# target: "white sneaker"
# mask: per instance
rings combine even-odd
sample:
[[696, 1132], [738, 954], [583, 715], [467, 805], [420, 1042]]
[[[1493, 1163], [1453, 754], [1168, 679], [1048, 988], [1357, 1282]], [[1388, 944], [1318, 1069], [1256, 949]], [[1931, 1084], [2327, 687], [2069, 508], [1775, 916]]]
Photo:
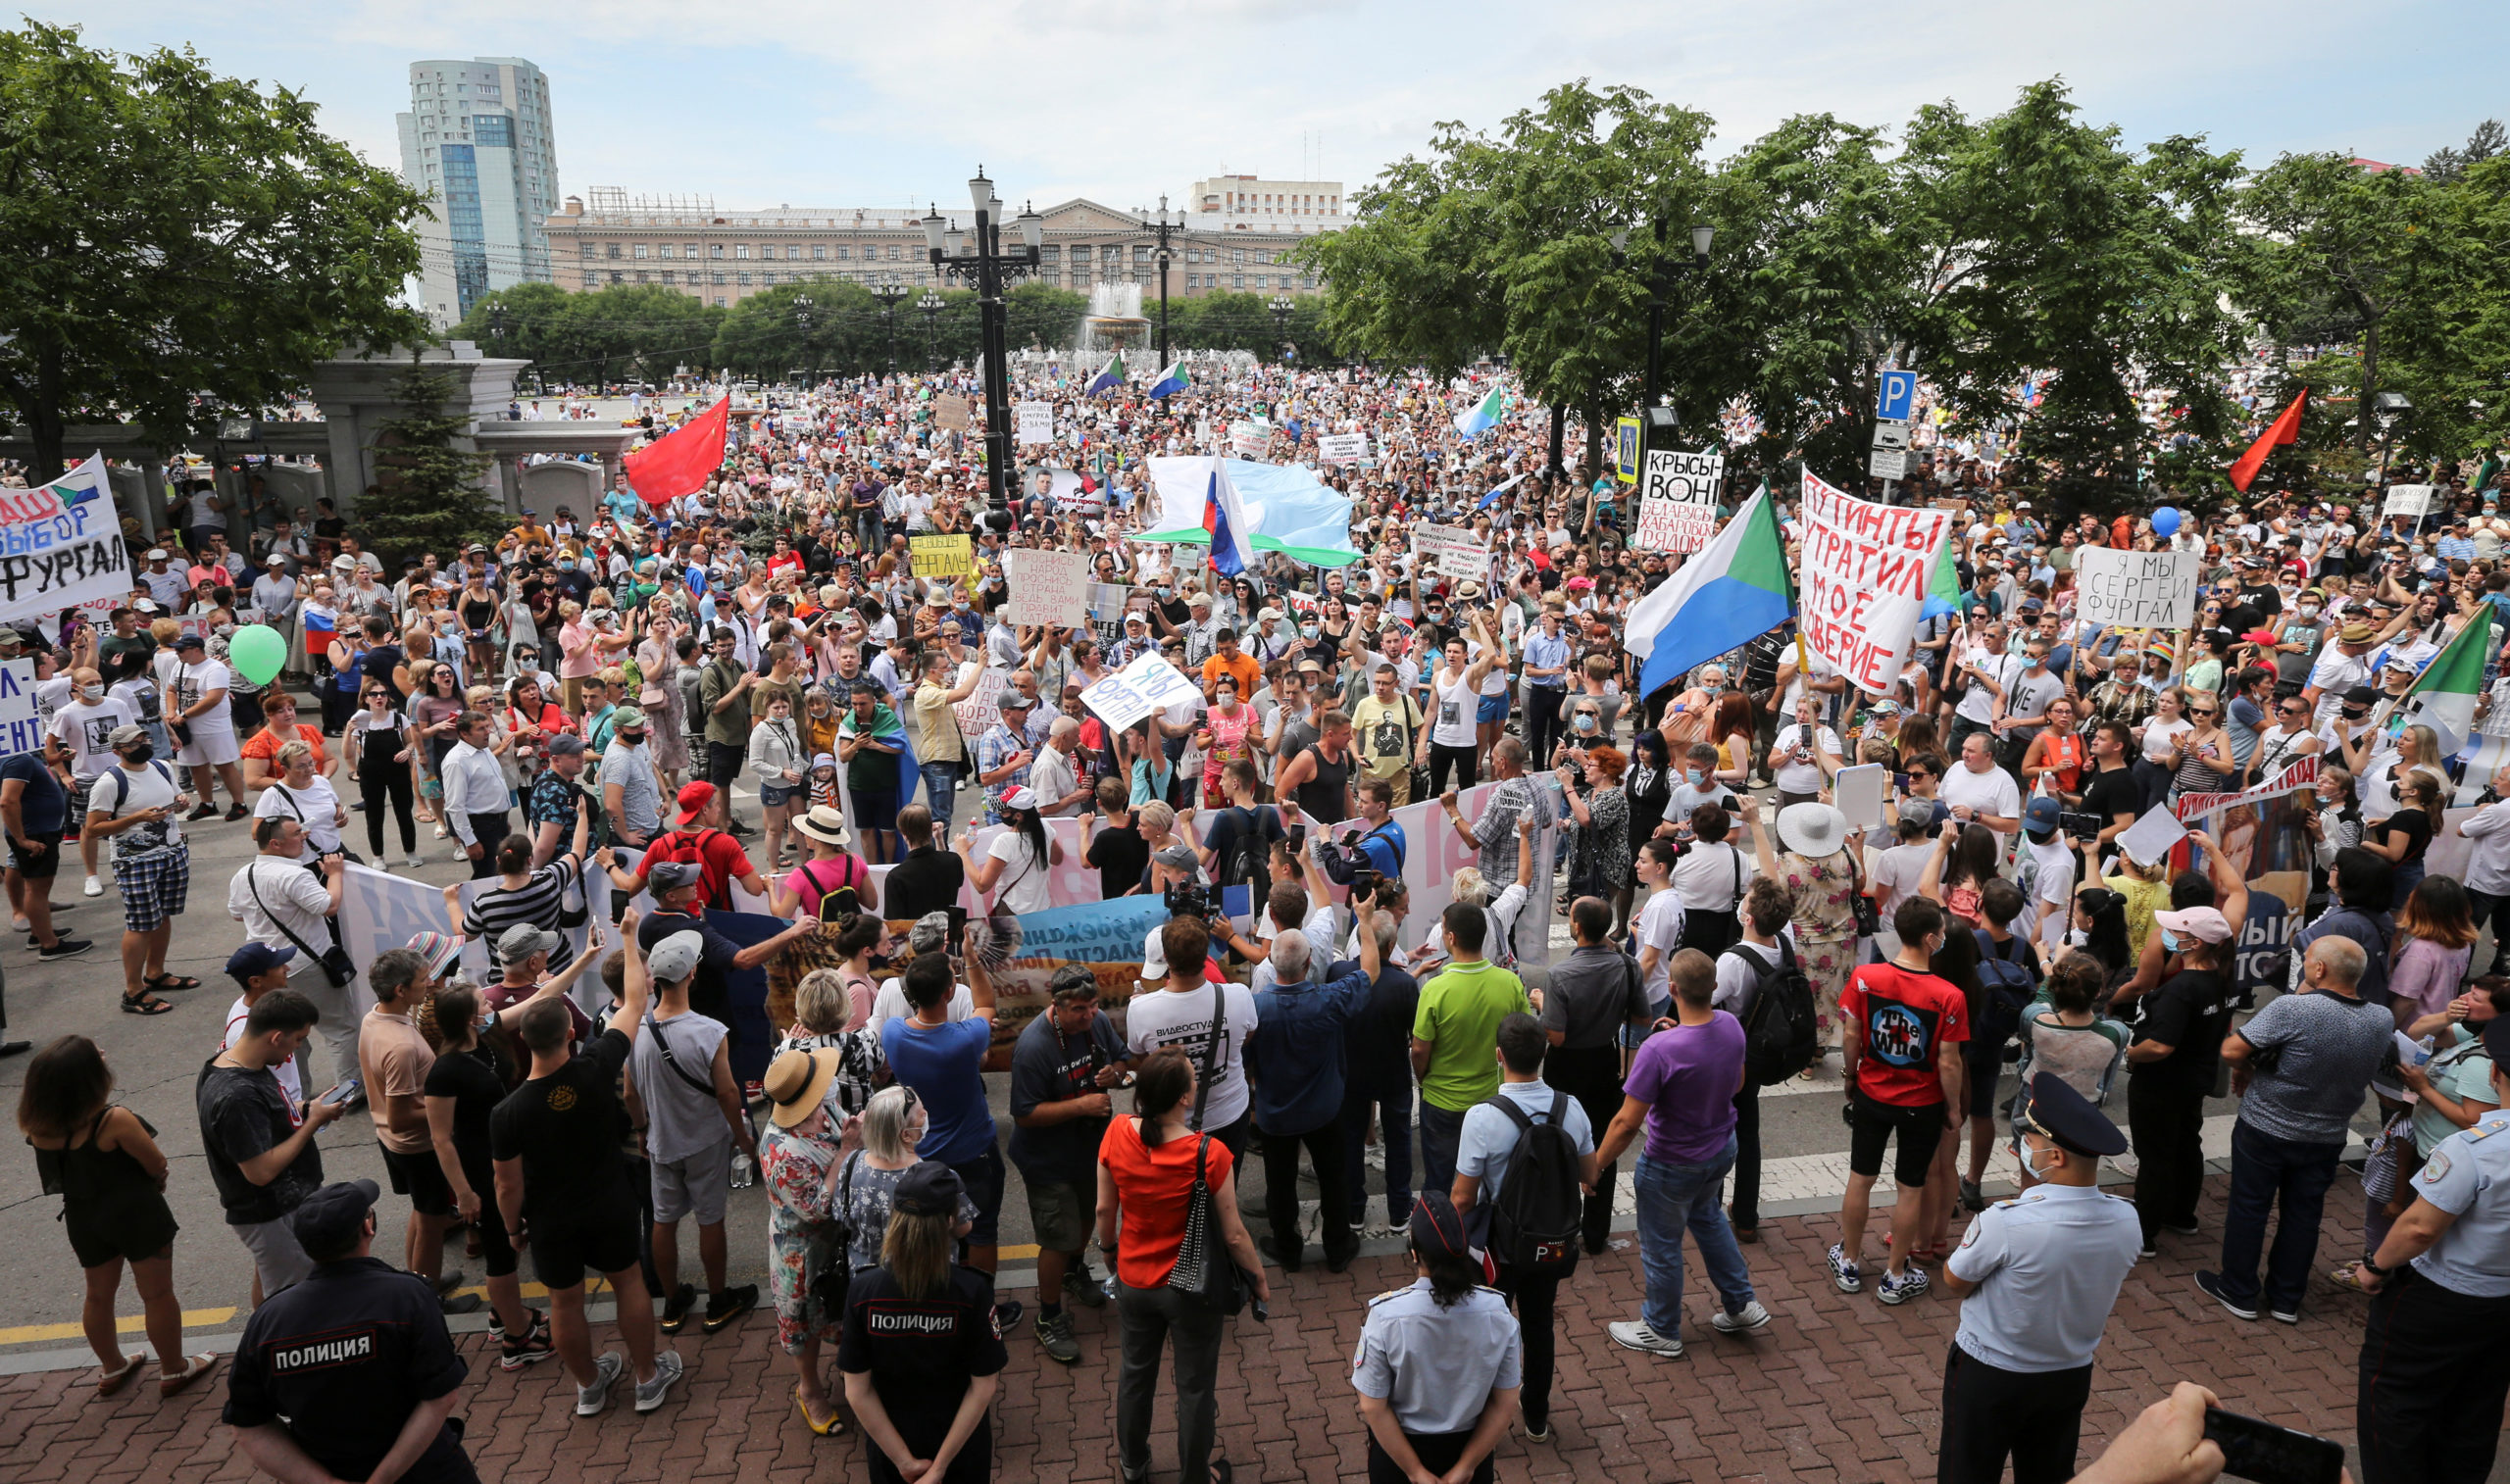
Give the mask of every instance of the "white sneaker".
[[26, 933], [31, 931], [31, 925], [29, 919], [21, 914], [12, 917], [12, 930], [19, 933]]
[[410, 867], [418, 867], [426, 865], [426, 859], [422, 854], [413, 853], [406, 858], [406, 866]]
[[97, 875], [89, 874], [84, 879], [82, 890], [82, 895], [89, 898], [101, 897], [105, 888]]
[[596, 1363], [596, 1381], [590, 1385], [578, 1385], [575, 1411], [578, 1417], [597, 1416], [609, 1407], [609, 1393], [626, 1368], [626, 1362], [621, 1353], [611, 1352], [599, 1357]]
[[656, 1355], [656, 1375], [651, 1381], [636, 1383], [632, 1410], [639, 1414], [653, 1411], [665, 1404], [670, 1391], [684, 1375], [684, 1361], [676, 1351], [663, 1351]]
[[1772, 1316], [1756, 1299], [1748, 1302], [1741, 1311], [1731, 1313], [1721, 1311], [1712, 1314], [1710, 1322], [1713, 1328], [1724, 1334], [1740, 1334], [1756, 1332], [1766, 1328], [1772, 1321]]
[[1684, 1354], [1684, 1344], [1679, 1337], [1657, 1334], [1644, 1320], [1636, 1321], [1616, 1321], [1608, 1324], [1608, 1333], [1613, 1342], [1626, 1348], [1669, 1359], [1682, 1359]]

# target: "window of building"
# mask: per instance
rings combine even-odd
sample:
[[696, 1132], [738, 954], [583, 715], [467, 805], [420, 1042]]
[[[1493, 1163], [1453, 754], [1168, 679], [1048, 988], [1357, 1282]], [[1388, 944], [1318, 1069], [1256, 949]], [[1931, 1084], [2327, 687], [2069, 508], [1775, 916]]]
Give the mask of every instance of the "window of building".
[[812, 257], [814, 261], [828, 261], [828, 251], [827, 244], [814, 244], [812, 250]]
[[1093, 250], [1090, 244], [1075, 244], [1071, 250], [1072, 261], [1077, 264], [1086, 264], [1092, 260]]
[[675, 258], [676, 252], [675, 245], [668, 243], [656, 245], [656, 257], [663, 260], [671, 260]]
[[701, 255], [699, 243], [686, 243], [684, 247], [684, 256], [690, 260], [697, 260]]
[[1145, 244], [1135, 244], [1132, 255], [1134, 263], [1146, 263], [1150, 261], [1151, 255], [1151, 248]]
[[727, 307], [728, 303], [726, 296], [715, 296], [713, 301], [714, 307], [723, 308]]
[[751, 284], [753, 276], [751, 272], [744, 271], [736, 274], [737, 283], [745, 286]]
[[582, 286], [588, 289], [596, 286], [599, 281], [599, 276], [596, 272], [587, 271], [581, 274]]
[[716, 243], [708, 245], [708, 257], [713, 260], [723, 260], [726, 256], [724, 244]]
[[586, 259], [590, 259], [596, 256], [595, 244], [585, 241], [581, 246], [581, 256]]
[[722, 271], [718, 270], [711, 272], [710, 276], [712, 284], [721, 285], [727, 282], [727, 274]]
[[639, 270], [633, 272], [633, 281], [641, 284], [649, 281], [648, 272]]
[[634, 260], [646, 260], [649, 256], [649, 245], [639, 243], [633, 246], [631, 255]]
[[1232, 287], [1240, 289], [1245, 288], [1245, 275], [1241, 273], [1232, 275]]
[[671, 270], [662, 270], [660, 273], [660, 282], [666, 285], [674, 284], [677, 279], [676, 272]]
[[613, 271], [608, 274], [611, 285], [621, 284], [625, 282], [624, 272], [619, 271]]
[[749, 244], [735, 244], [733, 253], [733, 257], [737, 260], [747, 260], [751, 256]]
[[901, 261], [901, 248], [897, 243], [887, 244], [886, 259], [890, 262], [896, 262]]
[[615, 242], [604, 244], [604, 257], [611, 260], [618, 260], [623, 256], [621, 244]]

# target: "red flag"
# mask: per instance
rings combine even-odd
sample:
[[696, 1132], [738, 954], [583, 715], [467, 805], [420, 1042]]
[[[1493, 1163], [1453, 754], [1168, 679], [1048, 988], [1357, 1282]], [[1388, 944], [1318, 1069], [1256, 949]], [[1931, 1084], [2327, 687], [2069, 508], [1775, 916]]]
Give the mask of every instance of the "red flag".
[[724, 463], [728, 433], [728, 396], [706, 412], [644, 448], [625, 455], [623, 464], [631, 488], [644, 502], [657, 507], [699, 489]]
[[2230, 470], [2230, 480], [2241, 493], [2246, 493], [2257, 472], [2274, 447], [2293, 444], [2296, 440], [2307, 392], [2305, 385], [2274, 422]]

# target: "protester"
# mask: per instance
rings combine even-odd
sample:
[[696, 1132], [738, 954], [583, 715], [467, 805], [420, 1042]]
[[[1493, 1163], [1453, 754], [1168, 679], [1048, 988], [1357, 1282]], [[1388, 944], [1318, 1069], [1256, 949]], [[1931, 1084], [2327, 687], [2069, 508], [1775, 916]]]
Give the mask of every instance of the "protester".
[[1096, 1310], [1106, 1304], [1106, 1291], [1089, 1271], [1085, 1250], [1096, 1221], [1096, 1178], [1091, 1164], [1112, 1113], [1108, 1090], [1122, 1084], [1130, 1063], [1108, 1015], [1099, 1007], [1099, 983], [1085, 966], [1068, 964], [1057, 968], [1050, 982], [1051, 1004], [1024, 1027], [1012, 1053], [1009, 1161], [1020, 1172], [1037, 1241], [1038, 1342], [1050, 1359], [1071, 1365], [1081, 1357], [1065, 1305], [1066, 1300]]

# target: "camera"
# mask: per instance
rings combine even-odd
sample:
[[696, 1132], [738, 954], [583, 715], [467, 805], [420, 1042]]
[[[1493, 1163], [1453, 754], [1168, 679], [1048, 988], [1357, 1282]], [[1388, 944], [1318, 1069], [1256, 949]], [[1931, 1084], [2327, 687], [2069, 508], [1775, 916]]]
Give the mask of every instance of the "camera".
[[1213, 905], [1207, 888], [1198, 882], [1166, 888], [1163, 893], [1163, 906], [1171, 917], [1189, 917], [1199, 920], [1208, 920], [1213, 915]]
[[2089, 838], [2097, 835], [2109, 825], [2098, 814], [2084, 812], [2062, 812], [2059, 816], [2059, 827], [2062, 832], [2081, 839]]
[[1386, 880], [1380, 871], [1369, 866], [1357, 866], [1352, 869], [1348, 883], [1348, 897], [1353, 904], [1374, 900]]

